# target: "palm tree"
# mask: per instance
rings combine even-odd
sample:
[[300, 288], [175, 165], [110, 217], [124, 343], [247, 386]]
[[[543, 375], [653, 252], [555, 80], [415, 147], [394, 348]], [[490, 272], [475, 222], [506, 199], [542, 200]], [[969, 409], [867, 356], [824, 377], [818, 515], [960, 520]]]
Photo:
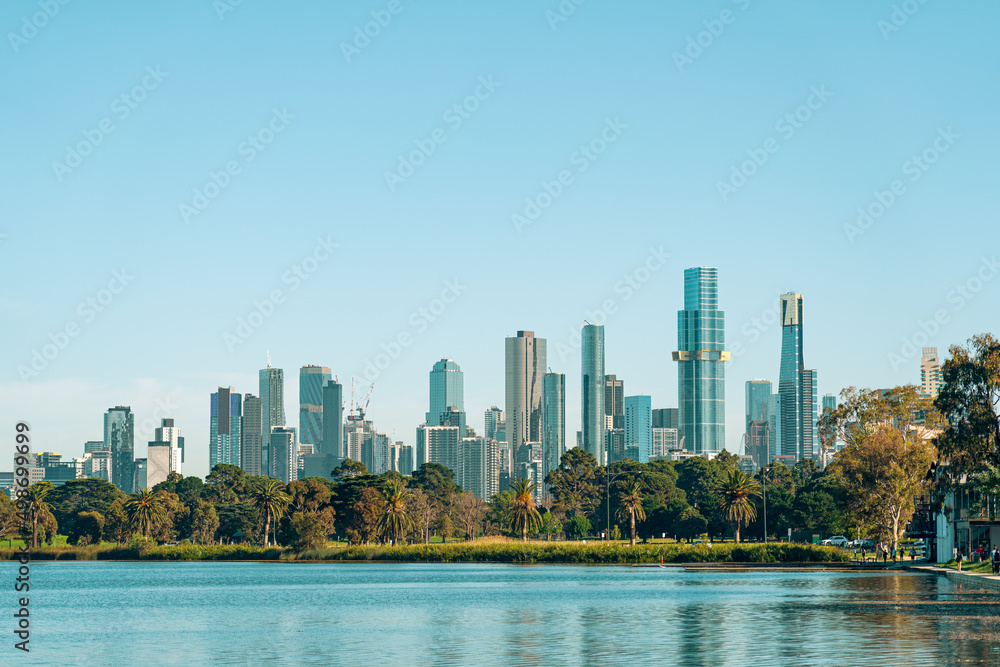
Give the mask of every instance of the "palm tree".
[[508, 510], [506, 518], [510, 525], [512, 531], [521, 531], [523, 541], [527, 542], [527, 532], [540, 530], [542, 521], [541, 516], [537, 509], [532, 493], [537, 488], [537, 484], [532, 483], [525, 478], [515, 479], [511, 489], [514, 497]]
[[748, 524], [756, 518], [756, 511], [752, 498], [761, 496], [759, 484], [749, 474], [737, 469], [728, 471], [728, 477], [722, 480], [718, 488], [720, 496], [719, 504], [724, 517], [728, 520], [735, 523], [735, 542], [740, 543], [740, 529], [742, 524]]
[[641, 491], [641, 485], [639, 480], [631, 479], [626, 482], [625, 489], [619, 496], [619, 506], [616, 512], [616, 519], [619, 521], [629, 517], [631, 525], [631, 534], [630, 545], [634, 547], [636, 538], [636, 518], [642, 521], [646, 519], [645, 511], [642, 504], [643, 498]]
[[392, 544], [396, 544], [401, 536], [405, 535], [413, 523], [408, 511], [407, 503], [412, 494], [399, 479], [390, 479], [387, 484], [385, 494], [386, 500], [376, 524], [378, 534], [389, 539]]
[[275, 525], [275, 534], [278, 519], [292, 499], [284, 490], [282, 483], [275, 479], [268, 479], [257, 484], [250, 489], [248, 498], [251, 503], [265, 518], [264, 543], [265, 547], [269, 546], [269, 538], [268, 534], [273, 517]]
[[51, 483], [45, 482], [32, 484], [28, 489], [25, 497], [26, 501], [26, 508], [32, 519], [32, 544], [33, 548], [37, 548], [37, 529], [39, 517], [50, 510], [50, 505], [46, 502], [46, 497], [53, 487]]
[[159, 496], [147, 488], [143, 488], [138, 493], [130, 495], [124, 507], [126, 521], [131, 530], [138, 530], [142, 533], [143, 537], [147, 537], [150, 529], [164, 520], [166, 514]]

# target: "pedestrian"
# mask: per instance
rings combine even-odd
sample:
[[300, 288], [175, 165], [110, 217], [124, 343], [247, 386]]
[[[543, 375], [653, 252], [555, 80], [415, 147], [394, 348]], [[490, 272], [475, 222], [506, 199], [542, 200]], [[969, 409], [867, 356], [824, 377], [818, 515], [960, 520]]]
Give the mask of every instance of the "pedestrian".
[[892, 558], [895, 564], [897, 557], [896, 547], [897, 546], [893, 545], [891, 550], [892, 552]]
[[957, 568], [958, 571], [961, 572], [963, 556], [961, 549], [959, 549], [956, 556]]
[[866, 563], [866, 548], [864, 544], [863, 543], [861, 547], [862, 563]]
[[976, 550], [977, 558], [977, 562], [982, 562], [983, 558], [985, 552], [983, 546], [980, 542]]
[[994, 548], [991, 557], [992, 570], [994, 575], [1000, 574], [1000, 548], [994, 546]]

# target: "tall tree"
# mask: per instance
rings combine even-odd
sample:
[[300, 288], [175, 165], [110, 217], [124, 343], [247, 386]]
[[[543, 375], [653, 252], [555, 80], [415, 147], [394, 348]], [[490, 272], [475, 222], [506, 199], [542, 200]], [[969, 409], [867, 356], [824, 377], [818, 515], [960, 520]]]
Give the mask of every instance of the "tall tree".
[[74, 524], [73, 529], [67, 536], [67, 540], [70, 544], [79, 545], [100, 544], [103, 536], [103, 531], [105, 523], [105, 517], [98, 512], [80, 512]]
[[421, 540], [425, 543], [429, 540], [429, 535], [430, 527], [436, 518], [434, 504], [426, 493], [420, 489], [412, 489], [409, 495], [411, 495], [408, 506], [410, 515], [413, 521], [413, 525], [414, 531], [418, 533]]
[[479, 520], [483, 514], [482, 507], [483, 503], [472, 492], [463, 492], [455, 496], [452, 503], [452, 511], [458, 523], [469, 539], [475, 539]]
[[375, 487], [368, 487], [363, 490], [361, 498], [353, 505], [350, 520], [350, 527], [347, 532], [353, 542], [365, 544], [378, 537], [378, 520], [382, 513], [385, 501], [381, 493]]
[[163, 505], [163, 498], [144, 487], [138, 493], [130, 495], [124, 507], [126, 521], [131, 530], [141, 532], [144, 537], [148, 537], [149, 532], [159, 523], [165, 519], [166, 515]]
[[284, 487], [278, 479], [256, 484], [249, 489], [249, 501], [258, 511], [264, 519], [264, 547], [269, 546], [269, 528], [274, 521], [275, 525], [283, 514], [291, 499], [285, 491]]
[[385, 501], [377, 523], [377, 528], [379, 535], [388, 540], [393, 544], [397, 544], [400, 538], [404, 537], [413, 523], [408, 511], [407, 502], [411, 496], [410, 490], [399, 480], [391, 480], [386, 487]]
[[341, 465], [334, 469], [331, 474], [334, 481], [339, 482], [347, 478], [362, 476], [368, 476], [369, 472], [366, 465], [362, 462], [348, 458], [343, 461]]
[[26, 504], [26, 510], [31, 519], [32, 525], [32, 546], [37, 548], [38, 544], [39, 524], [46, 521], [47, 515], [51, 516], [51, 508], [47, 500], [49, 495], [54, 487], [50, 482], [39, 482], [30, 486], [27, 490], [25, 498]]
[[594, 456], [582, 448], [576, 447], [570, 449], [562, 455], [558, 468], [549, 472], [546, 478], [553, 504], [553, 511], [569, 518], [579, 515], [591, 515], [600, 503], [603, 479], [598, 479], [601, 470]]
[[525, 478], [519, 478], [512, 483], [513, 500], [506, 517], [512, 531], [520, 533], [522, 537], [522, 541], [526, 542], [528, 533], [537, 531], [541, 524], [541, 517], [536, 505], [532, 493], [538, 486]]
[[1000, 466], [1000, 342], [988, 333], [972, 337], [966, 346], [955, 345], [950, 348], [951, 358], [946, 361], [942, 369], [943, 384], [935, 401], [935, 406], [947, 421], [943, 431], [934, 441], [942, 457], [948, 461], [947, 470], [953, 480], [989, 465]]
[[199, 499], [190, 511], [190, 529], [191, 539], [197, 543], [205, 544], [208, 543], [214, 543], [216, 532], [220, 525], [219, 517], [214, 506], [207, 502]]
[[619, 506], [616, 512], [616, 519], [620, 520], [630, 519], [630, 545], [634, 547], [636, 538], [636, 518], [643, 522], [646, 517], [643, 505], [642, 483], [635, 479], [628, 479], [625, 488], [619, 496]]
[[754, 498], [761, 495], [760, 487], [752, 477], [743, 471], [736, 469], [729, 471], [728, 475], [720, 484], [718, 489], [720, 508], [724, 517], [735, 525], [735, 541], [739, 544], [741, 526], [748, 523], [756, 518], [756, 510], [753, 502]]

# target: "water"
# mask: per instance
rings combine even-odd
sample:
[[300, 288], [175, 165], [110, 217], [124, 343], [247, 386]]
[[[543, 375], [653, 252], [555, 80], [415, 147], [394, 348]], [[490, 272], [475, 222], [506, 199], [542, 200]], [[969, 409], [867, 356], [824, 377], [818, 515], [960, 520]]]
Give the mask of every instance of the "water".
[[[412, 564], [148, 563], [33, 563], [31, 574], [31, 654], [18, 656], [17, 664], [145, 665], [370, 664], [580, 665], [633, 664], [719, 665], [848, 665], [911, 666], [1000, 662], [997, 634], [1000, 594], [965, 590], [937, 575], [833, 572], [710, 572], [660, 568]], [[12, 664], [11, 592], [3, 593], [1, 664]], [[14, 565], [0, 563], [0, 581], [13, 581]]]

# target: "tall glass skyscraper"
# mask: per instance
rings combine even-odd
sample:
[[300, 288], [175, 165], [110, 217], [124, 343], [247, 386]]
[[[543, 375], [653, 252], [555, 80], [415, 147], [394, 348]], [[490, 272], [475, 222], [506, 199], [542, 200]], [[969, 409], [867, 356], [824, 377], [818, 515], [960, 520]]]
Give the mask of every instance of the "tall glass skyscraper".
[[768, 417], [768, 405], [772, 391], [772, 383], [768, 380], [747, 380], [745, 387], [746, 434], [750, 432], [750, 422], [755, 421], [767, 421]]
[[458, 364], [451, 359], [445, 358], [435, 363], [429, 375], [429, 409], [426, 415], [426, 422], [430, 425], [442, 425], [442, 416], [451, 408], [464, 411], [464, 375]]
[[267, 475], [273, 474], [273, 463], [270, 456], [270, 436], [272, 428], [286, 425], [283, 394], [283, 369], [271, 368], [269, 359], [268, 367], [259, 371], [259, 386], [262, 403], [262, 474]]
[[134, 415], [128, 406], [118, 406], [109, 409], [104, 416], [104, 442], [106, 450], [111, 452], [111, 477], [110, 481], [125, 493], [134, 493]]
[[781, 455], [796, 456], [796, 460], [813, 457], [818, 453], [816, 425], [818, 413], [817, 374], [815, 370], [807, 370], [804, 365], [803, 344], [803, 295], [796, 293], [787, 293], [780, 296], [780, 305], [782, 325], [782, 342], [778, 389], [780, 410]]
[[244, 395], [240, 447], [240, 465], [248, 475], [262, 475], [262, 430], [263, 418], [262, 399], [252, 394], [248, 393]]
[[217, 392], [211, 394], [210, 431], [209, 452], [210, 459], [209, 464], [210, 470], [217, 464], [222, 463], [240, 466], [241, 443], [242, 411], [241, 395], [235, 392], [233, 387], [219, 387]]
[[542, 411], [541, 407], [542, 377], [546, 370], [546, 338], [536, 338], [533, 331], [518, 331], [516, 337], [506, 337], [505, 342], [505, 396], [506, 436], [515, 462], [522, 454], [521, 449], [528, 443], [540, 444], [542, 440]]
[[543, 418], [543, 479], [553, 470], [558, 468], [561, 458], [566, 449], [565, 426], [565, 375], [561, 373], [546, 373], [543, 378], [542, 408]]
[[605, 350], [603, 325], [593, 325], [587, 324], [582, 327], [581, 338], [582, 380], [581, 385], [581, 409], [582, 431], [581, 447], [594, 456], [599, 465], [606, 465], [607, 461], [605, 443]]
[[678, 383], [680, 434], [683, 447], [697, 454], [720, 453], [725, 446], [725, 381], [724, 362], [730, 360], [730, 352], [724, 349], [724, 312], [718, 309], [718, 269], [713, 267], [697, 267], [684, 270], [684, 310], [678, 311], [678, 350], [673, 353], [673, 359], [678, 362]]
[[324, 383], [332, 379], [330, 368], [314, 365], [305, 365], [300, 368], [299, 399], [299, 443], [304, 444], [312, 444], [318, 448], [323, 438], [323, 408], [322, 393]]
[[329, 470], [340, 465], [346, 457], [344, 439], [343, 390], [342, 385], [333, 380], [328, 380], [323, 387], [323, 436], [321, 446], [318, 452], [332, 457], [334, 465]]
[[652, 418], [651, 397], [647, 395], [624, 396], [624, 457], [643, 463], [647, 463], [651, 454], [652, 438]]

